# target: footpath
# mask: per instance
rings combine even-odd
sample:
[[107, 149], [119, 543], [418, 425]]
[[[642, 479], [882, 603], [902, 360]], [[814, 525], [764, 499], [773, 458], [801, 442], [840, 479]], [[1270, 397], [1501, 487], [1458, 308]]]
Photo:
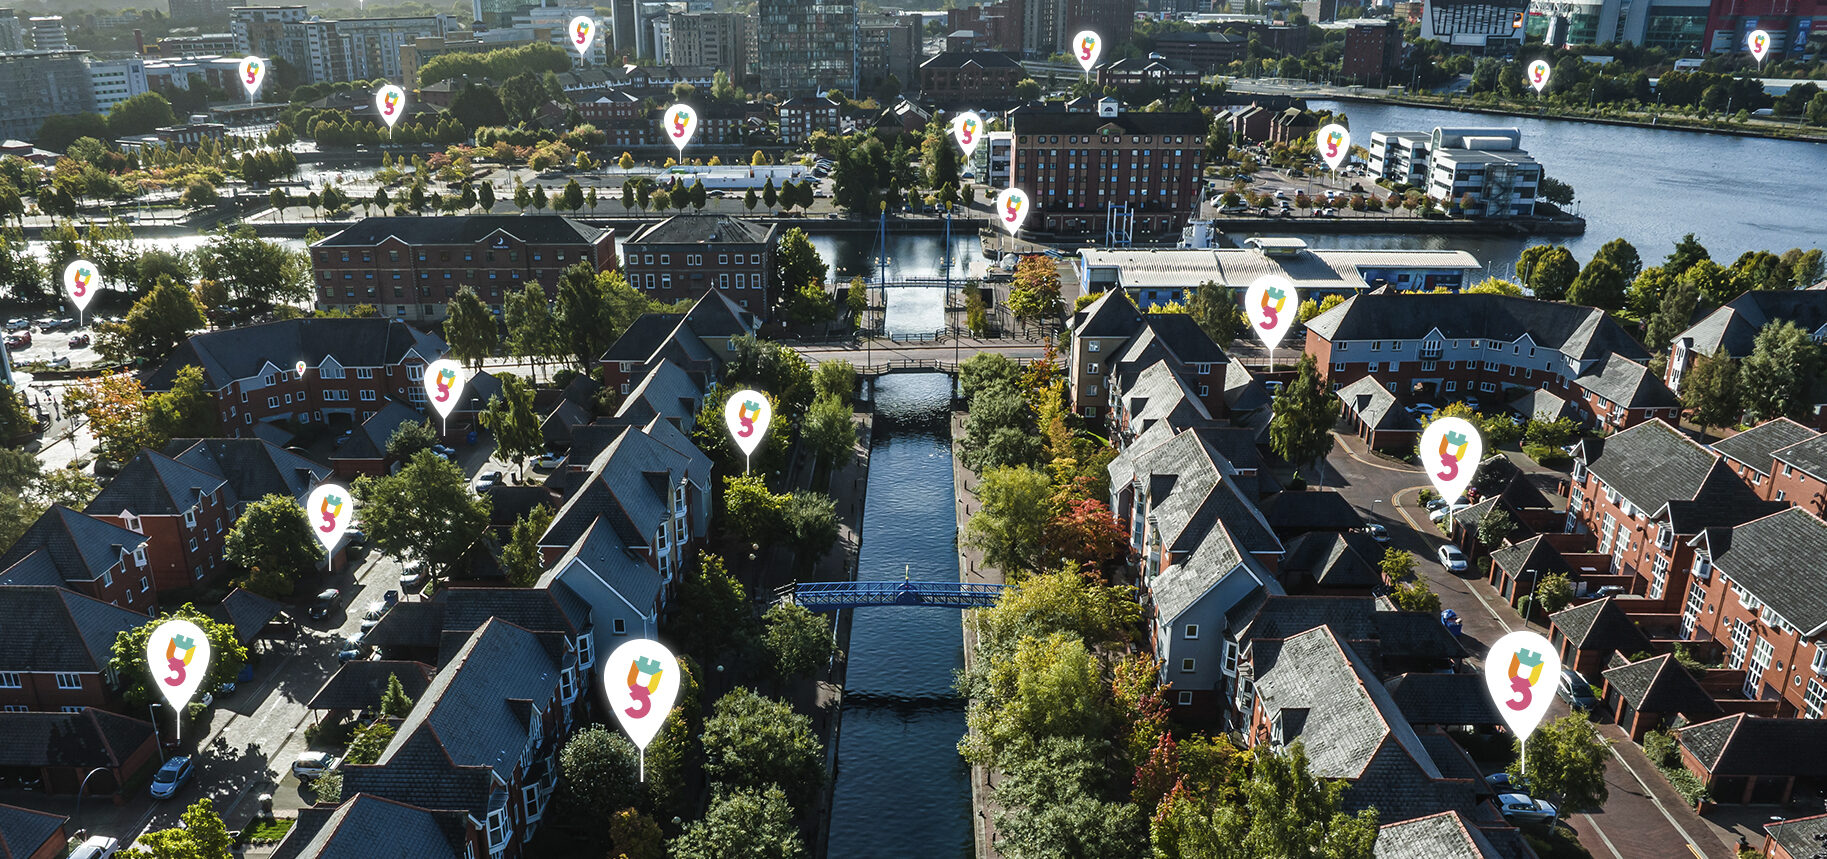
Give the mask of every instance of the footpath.
[[[979, 477], [960, 461], [958, 454], [965, 434], [963, 412], [953, 412], [951, 430], [955, 507], [958, 534], [959, 580], [963, 583], [1005, 584], [1001, 570], [986, 566], [981, 551], [964, 545], [964, 528], [971, 514], [979, 508], [975, 495]], [[996, 856], [994, 819], [994, 790], [1001, 773], [980, 765], [972, 765], [971, 774], [974, 837], [978, 859], [992, 859]], [[976, 637], [972, 611], [962, 612], [964, 661], [968, 667], [973, 662]]]

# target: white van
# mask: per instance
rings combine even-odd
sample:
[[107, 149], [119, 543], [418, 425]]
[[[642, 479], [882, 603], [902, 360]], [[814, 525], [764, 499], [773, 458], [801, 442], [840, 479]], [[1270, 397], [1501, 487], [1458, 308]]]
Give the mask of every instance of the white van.
[[115, 855], [119, 848], [117, 839], [101, 836], [92, 836], [86, 840], [71, 853], [69, 859], [109, 859]]

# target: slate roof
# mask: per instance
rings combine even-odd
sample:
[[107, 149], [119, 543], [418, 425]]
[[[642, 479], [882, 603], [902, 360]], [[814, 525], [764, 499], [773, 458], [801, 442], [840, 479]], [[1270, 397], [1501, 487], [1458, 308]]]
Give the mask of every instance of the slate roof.
[[[1253, 426], [1259, 423], [1266, 427], [1268, 410], [1271, 404], [1271, 399], [1265, 386], [1240, 362], [1227, 362], [1225, 366], [1224, 397], [1233, 419]], [[1257, 420], [1250, 420], [1245, 414], [1255, 412]]]
[[66, 816], [37, 811], [0, 803], [0, 859], [31, 859], [46, 845], [55, 842], [60, 849], [65, 843], [57, 840], [60, 836], [67, 840], [67, 834], [61, 832], [70, 819]]
[[8, 742], [0, 744], [0, 766], [34, 768], [48, 767], [90, 769], [96, 767], [118, 768], [140, 748], [154, 742], [154, 730], [150, 723], [91, 707], [78, 713], [26, 712], [0, 712], [0, 736], [8, 737]]
[[516, 214], [512, 215], [474, 215], [431, 217], [367, 217], [314, 244], [312, 248], [355, 247], [372, 247], [393, 237], [412, 246], [423, 245], [476, 244], [499, 232], [528, 244], [593, 243], [606, 232], [565, 216]]
[[1504, 859], [1495, 846], [1476, 828], [1469, 825], [1465, 817], [1458, 811], [1444, 811], [1437, 814], [1381, 825], [1373, 850], [1374, 859]]
[[8, 631], [9, 644], [0, 650], [0, 671], [94, 673], [105, 672], [118, 633], [147, 624], [147, 616], [59, 587], [39, 585], [0, 585], [0, 630]]
[[1704, 355], [1714, 355], [1723, 347], [1729, 355], [1743, 359], [1752, 353], [1756, 334], [1763, 326], [1775, 321], [1793, 321], [1806, 332], [1812, 333], [1827, 325], [1827, 293], [1810, 290], [1778, 291], [1754, 291], [1745, 293], [1706, 315], [1676, 337], [1676, 341], [1691, 340], [1693, 349]]
[[1352, 295], [1338, 306], [1308, 321], [1307, 328], [1325, 340], [1416, 340], [1436, 329], [1447, 339], [1483, 339], [1511, 343], [1528, 334], [1537, 346], [1544, 346], [1580, 360], [1597, 360], [1612, 354], [1644, 362], [1651, 357], [1639, 343], [1600, 310], [1576, 305], [1492, 294], [1389, 293]]
[[1254, 560], [1242, 554], [1226, 528], [1220, 525], [1209, 532], [1184, 562], [1168, 566], [1155, 576], [1148, 587], [1159, 617], [1171, 625], [1176, 622], [1216, 585], [1237, 571], [1248, 576], [1263, 588], [1278, 592], [1280, 588]]
[[[485, 819], [493, 792], [494, 770], [490, 765], [459, 763], [446, 753], [433, 731], [416, 729], [411, 733], [398, 733], [383, 755], [383, 765], [348, 765], [343, 768], [345, 795], [368, 793], [432, 809], [465, 811], [479, 820]], [[519, 742], [525, 743], [526, 726], [522, 723]], [[414, 710], [425, 705], [422, 698]]]
[[349, 440], [329, 455], [332, 460], [380, 460], [386, 458], [386, 447], [399, 426], [406, 423], [419, 423], [427, 421], [427, 416], [397, 400], [389, 399], [383, 406], [359, 426]]
[[224, 488], [227, 482], [221, 475], [204, 471], [160, 453], [147, 449], [138, 453], [86, 508], [86, 512], [97, 515], [113, 515], [128, 510], [137, 516], [154, 515], [178, 516], [201, 503], [205, 496]]
[[1411, 725], [1432, 725], [1453, 726], [1468, 725], [1495, 726], [1506, 724], [1490, 696], [1483, 677], [1475, 674], [1407, 673], [1386, 680], [1385, 687], [1403, 715]]
[[426, 734], [435, 738], [456, 766], [484, 766], [492, 768], [500, 779], [512, 783], [513, 771], [526, 744], [528, 723], [524, 708], [514, 706], [514, 702], [528, 702], [544, 707], [558, 687], [560, 664], [532, 633], [504, 620], [491, 618], [472, 634], [463, 648], [439, 673], [401, 725], [394, 740], [375, 765], [384, 769], [415, 735]]
[[1453, 659], [1463, 656], [1463, 648], [1434, 616], [1424, 613], [1377, 610], [1377, 598], [1366, 596], [1294, 596], [1272, 595], [1253, 607], [1247, 617], [1237, 618], [1230, 628], [1242, 630], [1237, 638], [1244, 641], [1283, 639], [1326, 625], [1361, 654], [1374, 660], [1405, 659]]
[[1490, 553], [1493, 561], [1499, 568], [1511, 574], [1512, 578], [1531, 583], [1535, 577], [1524, 577], [1526, 571], [1535, 570], [1539, 576], [1554, 573], [1570, 574], [1574, 572], [1561, 554], [1539, 534], [1527, 539], [1498, 548]]
[[557, 563], [541, 577], [540, 586], [558, 593], [567, 592], [592, 605], [598, 604], [596, 597], [611, 597], [626, 603], [628, 607], [644, 617], [656, 613], [662, 588], [659, 572], [640, 558], [633, 555], [621, 542], [612, 528], [600, 519], [595, 521]]
[[997, 68], [1010, 69], [1019, 71], [1022, 67], [1015, 58], [1006, 53], [994, 51], [943, 51], [923, 61], [918, 68], [923, 71], [930, 69]]
[[683, 427], [691, 427], [704, 393], [685, 371], [669, 360], [660, 360], [649, 371], [621, 402], [615, 416], [642, 423], [657, 416], [666, 418]]
[[698, 336], [713, 337], [730, 337], [743, 334], [753, 334], [760, 325], [760, 320], [753, 312], [744, 309], [722, 291], [714, 288], [707, 288], [706, 293], [697, 300], [687, 312], [686, 319], [692, 329]]
[[673, 313], [647, 313], [637, 318], [607, 350], [601, 358], [602, 362], [644, 362], [671, 336], [685, 318], [685, 314]]
[[1827, 575], [1823, 571], [1820, 560], [1827, 557], [1827, 524], [1804, 508], [1793, 507], [1731, 529], [1729, 546], [1714, 551], [1713, 565], [1735, 583], [1749, 591], [1809, 637], [1820, 635], [1827, 626]]
[[1684, 535], [1697, 534], [1708, 529], [1729, 528], [1779, 512], [1792, 506], [1788, 501], [1767, 501], [1760, 498], [1722, 460], [1710, 473], [1693, 501], [1669, 501], [1665, 511], [1666, 519], [1674, 533]]
[[[290, 833], [274, 859], [370, 859], [377, 856], [377, 845], [384, 845], [386, 859], [460, 859], [465, 856], [467, 832], [464, 814], [456, 811], [436, 811], [361, 792], [332, 808], [301, 810], [299, 824], [303, 823], [305, 811], [326, 812], [305, 831]], [[306, 842], [294, 850], [288, 847], [294, 839]]]
[[[146, 544], [148, 539], [140, 534], [59, 504], [52, 504], [0, 558], [0, 570], [7, 570], [41, 549], [64, 581], [77, 582], [93, 581], [123, 561], [123, 556]], [[42, 561], [34, 561], [37, 566], [42, 570]], [[42, 577], [34, 577], [33, 581], [43, 581]]]
[[1710, 447], [1722, 455], [1746, 465], [1757, 472], [1768, 475], [1777, 451], [1819, 437], [1819, 433], [1786, 417], [1779, 417], [1737, 434], [1712, 442]]
[[1387, 390], [1384, 384], [1372, 376], [1367, 375], [1339, 389], [1336, 394], [1348, 410], [1373, 431], [1399, 431], [1420, 432], [1421, 428], [1415, 417], [1402, 407], [1394, 395]]
[[1019, 135], [1034, 134], [1097, 134], [1103, 127], [1114, 126], [1124, 135], [1204, 135], [1209, 129], [1209, 122], [1198, 112], [1157, 112], [1151, 113], [1124, 111], [1113, 117], [1104, 117], [1094, 112], [1061, 112], [1018, 109], [1008, 114], [1012, 130]]
[[1216, 521], [1222, 520], [1241, 553], [1279, 553], [1283, 547], [1251, 498], [1245, 497], [1231, 466], [1207, 439], [1194, 432], [1183, 432], [1163, 444], [1139, 453], [1125, 452], [1112, 461], [1107, 470], [1116, 486], [1138, 477], [1148, 490], [1148, 516], [1152, 519], [1151, 531], [1170, 552], [1182, 553], [1194, 550]]
[[400, 660], [356, 660], [342, 664], [309, 701], [307, 708], [314, 710], [347, 710], [378, 709], [390, 678], [398, 676], [406, 694], [416, 703], [430, 684], [433, 673], [431, 667], [420, 662]]
[[1790, 776], [1814, 778], [1827, 769], [1827, 720], [1759, 717], [1736, 714], [1687, 727], [1678, 732], [1679, 742], [1699, 760], [1711, 776]]
[[1284, 491], [1268, 499], [1261, 505], [1263, 514], [1271, 528], [1277, 533], [1285, 535], [1309, 531], [1346, 531], [1361, 528], [1365, 525], [1363, 517], [1339, 492], [1322, 489], [1310, 489], [1303, 491]]
[[1525, 419], [1546, 422], [1553, 422], [1562, 418], [1568, 418], [1579, 421], [1585, 417], [1572, 401], [1561, 397], [1545, 389], [1532, 389], [1508, 403], [1510, 408]]
[[766, 225], [725, 215], [682, 214], [669, 217], [634, 233], [626, 240], [625, 245], [671, 244], [770, 244], [778, 225]]
[[1810, 859], [1822, 852], [1827, 841], [1827, 815], [1817, 815], [1809, 817], [1795, 818], [1765, 824], [1764, 831], [1791, 856], [1797, 859]]
[[229, 486], [233, 500], [239, 503], [252, 503], [269, 494], [291, 497], [303, 501], [316, 483], [328, 478], [333, 473], [330, 468], [264, 440], [249, 438], [172, 439], [164, 449], [163, 454], [205, 473], [220, 475]]
[[1669, 501], [1694, 499], [1720, 458], [1661, 420], [1648, 420], [1606, 437], [1601, 453], [1587, 462], [1588, 467], [1607, 487], [1617, 492], [1647, 514], [1654, 515]]
[[[671, 516], [673, 487], [685, 479], [702, 488], [707, 486], [710, 464], [700, 451], [695, 458], [668, 446], [647, 433], [633, 427], [624, 427], [612, 443], [590, 462], [587, 481], [570, 496], [539, 543], [543, 546], [571, 546], [597, 517], [606, 517], [624, 544], [632, 548], [649, 546], [660, 525]], [[571, 456], [579, 455], [575, 444]]]
[[232, 625], [239, 643], [247, 645], [254, 641], [267, 624], [280, 616], [284, 609], [282, 603], [238, 587], [228, 594], [220, 605], [211, 609], [209, 613]]
[[1638, 712], [1667, 714], [1680, 713], [1691, 723], [1706, 721], [1722, 714], [1721, 708], [1690, 673], [1669, 654], [1663, 654], [1605, 670], [1603, 676], [1610, 689], [1614, 690]]
[[1680, 408], [1680, 401], [1661, 379], [1643, 363], [1617, 354], [1605, 355], [1589, 372], [1577, 376], [1574, 381], [1585, 390], [1600, 396], [1609, 402], [1631, 408]]
[[1072, 326], [1075, 337], [1107, 338], [1132, 336], [1143, 323], [1143, 316], [1128, 298], [1124, 290], [1111, 290], [1074, 314]]
[[1777, 450], [1774, 454], [1774, 459], [1818, 478], [1827, 478], [1827, 433]]
[[544, 589], [507, 587], [463, 587], [441, 589], [432, 599], [397, 604], [370, 632], [367, 641], [379, 647], [439, 648], [443, 663], [451, 659], [468, 640], [471, 633], [492, 618], [497, 618], [546, 638], [574, 637], [588, 624], [587, 614], [578, 612]]
[[1194, 364], [1205, 363], [1220, 364], [1229, 362], [1229, 357], [1224, 351], [1198, 324], [1190, 315], [1182, 313], [1154, 313], [1143, 316], [1150, 336], [1162, 343], [1183, 363]]
[[[219, 389], [234, 380], [255, 377], [268, 367], [289, 372], [299, 359], [311, 367], [319, 367], [331, 356], [344, 368], [391, 366], [400, 363], [413, 352], [428, 362], [443, 356], [448, 349], [442, 340], [394, 318], [300, 318], [192, 334], [161, 367], [144, 379], [148, 391], [168, 391], [178, 370], [190, 364], [202, 367], [208, 384]], [[405, 218], [408, 222], [438, 218]]]
[[1612, 596], [1602, 598], [1567, 608], [1550, 616], [1551, 626], [1560, 632], [1579, 649], [1606, 652], [1616, 652], [1628, 655], [1652, 650], [1651, 640], [1614, 602]]
[[1315, 531], [1297, 536], [1287, 543], [1287, 549], [1278, 568], [1281, 574], [1301, 573], [1312, 579], [1319, 587], [1372, 589], [1384, 584], [1377, 564], [1382, 556], [1382, 547], [1366, 534]]
[[[1177, 429], [1186, 429], [1211, 423], [1214, 418], [1166, 358], [1156, 361], [1134, 377], [1133, 383], [1121, 386], [1121, 398], [1129, 415], [1129, 430], [1134, 433], [1141, 433], [1158, 423], [1165, 423]], [[1131, 341], [1132, 345], [1143, 342], [1143, 336]]]

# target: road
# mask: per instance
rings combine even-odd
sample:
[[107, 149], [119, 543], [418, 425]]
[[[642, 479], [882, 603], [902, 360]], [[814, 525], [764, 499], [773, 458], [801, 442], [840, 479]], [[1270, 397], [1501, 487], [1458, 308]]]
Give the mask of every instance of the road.
[[[1448, 573], [1436, 560], [1436, 550], [1446, 542], [1418, 505], [1418, 491], [1429, 485], [1417, 468], [1369, 453], [1355, 437], [1341, 436], [1327, 462], [1326, 486], [1337, 488], [1368, 520], [1385, 525], [1391, 533], [1391, 545], [1415, 553], [1419, 573], [1440, 597], [1443, 608], [1455, 610], [1464, 622], [1462, 642], [1478, 665], [1491, 643], [1509, 631], [1525, 628], [1524, 620], [1473, 571], [1467, 574]], [[1703, 859], [1731, 859], [1737, 835], [1704, 820], [1684, 804], [1628, 737], [1614, 725], [1601, 725], [1601, 734], [1614, 741], [1612, 760], [1605, 775], [1610, 797], [1601, 812], [1579, 813], [1567, 820], [1582, 844], [1598, 859], [1664, 859], [1699, 856]], [[1550, 720], [1569, 713], [1568, 705], [1557, 698], [1546, 715]], [[1526, 627], [1547, 635], [1545, 626], [1537, 622]], [[1547, 473], [1529, 461], [1524, 468], [1534, 473]]]

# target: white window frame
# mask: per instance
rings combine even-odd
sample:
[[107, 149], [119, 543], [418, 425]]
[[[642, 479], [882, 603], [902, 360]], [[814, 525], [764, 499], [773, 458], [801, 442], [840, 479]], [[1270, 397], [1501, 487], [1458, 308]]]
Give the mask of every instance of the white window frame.
[[1186, 624], [1183, 629], [1183, 637], [1187, 640], [1195, 640], [1199, 638], [1199, 628], [1198, 624]]
[[0, 688], [7, 689], [15, 689], [22, 688], [22, 678], [20, 672], [0, 672]]
[[79, 690], [83, 688], [83, 683], [80, 674], [76, 673], [60, 672], [55, 674], [55, 682], [58, 689], [63, 690]]

